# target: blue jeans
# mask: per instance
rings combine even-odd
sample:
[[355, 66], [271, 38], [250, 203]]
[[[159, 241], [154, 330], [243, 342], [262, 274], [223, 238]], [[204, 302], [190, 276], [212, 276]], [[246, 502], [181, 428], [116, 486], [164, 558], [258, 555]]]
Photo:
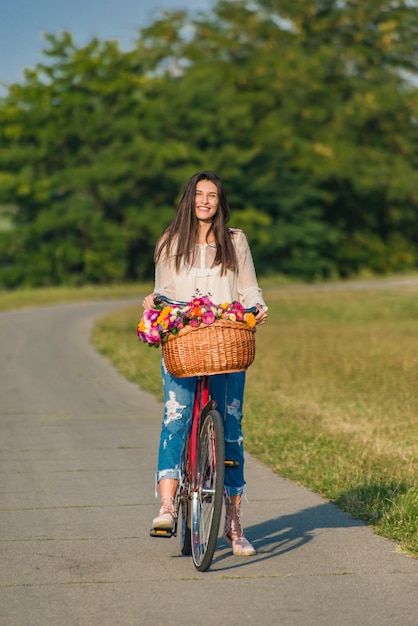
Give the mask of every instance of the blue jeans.
[[[158, 462], [157, 480], [168, 478], [181, 479], [181, 462], [185, 444], [191, 425], [193, 415], [193, 406], [197, 377], [177, 378], [168, 373], [162, 361], [162, 376], [164, 395], [164, 414], [160, 439]], [[225, 434], [225, 458], [239, 462], [239, 468], [225, 468], [225, 491], [228, 497], [243, 494], [245, 485], [244, 474], [244, 458], [242, 424], [242, 413], [245, 378], [245, 372], [215, 375], [210, 377], [210, 387], [211, 397], [217, 402], [217, 409], [223, 418]]]

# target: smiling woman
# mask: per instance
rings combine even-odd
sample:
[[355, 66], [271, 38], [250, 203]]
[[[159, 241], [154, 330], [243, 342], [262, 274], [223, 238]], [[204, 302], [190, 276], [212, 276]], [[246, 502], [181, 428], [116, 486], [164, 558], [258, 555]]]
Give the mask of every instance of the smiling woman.
[[[156, 278], [154, 293], [144, 299], [145, 312], [155, 308], [155, 295], [159, 294], [176, 301], [188, 302], [198, 294], [200, 304], [207, 295], [215, 305], [240, 301], [245, 308], [257, 307], [256, 323], [261, 324], [266, 321], [267, 311], [259, 288], [247, 239], [242, 231], [226, 227], [230, 212], [223, 183], [215, 172], [203, 171], [191, 177], [186, 183], [173, 221], [165, 230], [157, 243], [155, 256]], [[176, 511], [174, 501], [178, 485], [182, 478], [181, 461], [191, 422], [194, 397], [197, 381], [197, 376], [176, 377], [168, 371], [163, 357], [162, 369], [165, 409], [160, 441], [157, 476], [161, 499], [160, 513], [153, 521], [153, 530], [174, 528]], [[254, 548], [245, 537], [240, 524], [240, 502], [245, 489], [242, 420], [242, 410], [245, 380], [245, 367], [228, 374], [218, 374], [212, 377], [211, 392], [225, 421], [225, 455], [237, 464], [225, 471], [226, 514], [224, 536], [230, 544], [234, 555], [247, 556], [255, 554]], [[180, 416], [173, 423], [166, 417], [174, 400]]]
[[215, 243], [215, 238], [213, 234], [208, 238], [211, 223], [217, 211], [218, 207], [219, 198], [216, 185], [208, 180], [201, 180], [196, 185], [196, 197], [195, 204], [196, 216], [200, 224], [199, 235], [199, 244], [211, 243]]

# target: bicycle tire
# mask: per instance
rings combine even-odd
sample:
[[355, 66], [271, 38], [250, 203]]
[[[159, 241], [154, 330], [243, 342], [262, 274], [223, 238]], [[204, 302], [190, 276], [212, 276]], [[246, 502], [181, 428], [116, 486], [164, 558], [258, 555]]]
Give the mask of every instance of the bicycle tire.
[[182, 475], [183, 477], [179, 487], [179, 494], [178, 519], [181, 553], [186, 556], [190, 556], [192, 551], [191, 542], [191, 519], [190, 494], [190, 488], [187, 470], [188, 468], [189, 444], [187, 443], [183, 456], [182, 463]]
[[217, 410], [210, 410], [204, 418], [200, 430], [197, 459], [197, 484], [192, 494], [191, 537], [192, 557], [197, 571], [206, 571], [210, 566], [216, 546], [222, 509], [224, 484], [225, 462], [224, 439], [224, 431], [222, 418]]

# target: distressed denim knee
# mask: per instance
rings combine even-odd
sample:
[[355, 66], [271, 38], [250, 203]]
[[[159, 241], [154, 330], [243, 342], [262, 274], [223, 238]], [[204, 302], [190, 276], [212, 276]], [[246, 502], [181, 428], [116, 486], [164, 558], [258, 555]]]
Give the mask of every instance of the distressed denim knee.
[[193, 403], [197, 377], [183, 378], [176, 378], [168, 372], [162, 359], [162, 377], [164, 396], [164, 412], [160, 440], [158, 460], [157, 481], [167, 478], [181, 479], [181, 462], [184, 448], [192, 420]]
[[232, 374], [211, 376], [211, 392], [218, 405], [218, 410], [223, 418], [224, 422], [225, 440], [225, 458], [231, 460], [238, 461], [238, 468], [225, 468], [225, 490], [227, 497], [235, 495], [242, 495], [245, 490], [244, 467], [244, 454], [242, 425], [243, 409], [243, 402], [245, 382], [245, 372], [241, 372]]

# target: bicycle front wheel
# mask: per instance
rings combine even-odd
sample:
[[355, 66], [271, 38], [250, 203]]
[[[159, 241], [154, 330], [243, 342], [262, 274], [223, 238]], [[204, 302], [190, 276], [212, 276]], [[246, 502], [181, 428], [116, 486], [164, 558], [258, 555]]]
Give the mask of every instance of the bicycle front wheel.
[[191, 531], [192, 555], [195, 566], [200, 571], [206, 571], [210, 566], [216, 546], [222, 509], [224, 482], [225, 462], [223, 421], [219, 413], [215, 410], [211, 410], [205, 417], [201, 426], [199, 439], [197, 459], [197, 483], [192, 494], [192, 527]]

